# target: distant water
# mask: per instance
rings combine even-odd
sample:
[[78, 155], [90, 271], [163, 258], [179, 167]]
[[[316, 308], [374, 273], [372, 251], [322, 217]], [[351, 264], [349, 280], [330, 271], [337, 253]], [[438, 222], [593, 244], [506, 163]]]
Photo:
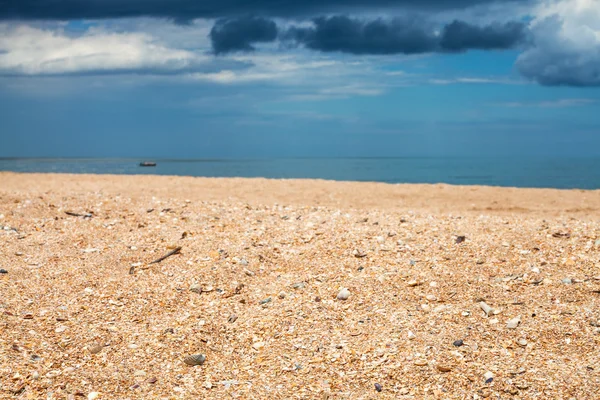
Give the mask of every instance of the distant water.
[[314, 178], [347, 181], [375, 181], [391, 183], [444, 183], [466, 185], [596, 189], [600, 188], [600, 158], [476, 158], [411, 157], [407, 158], [304, 158], [282, 159], [218, 159], [178, 160], [154, 159], [157, 167], [139, 167], [140, 159], [0, 159], [0, 171], [109, 174], [148, 174], [217, 177]]

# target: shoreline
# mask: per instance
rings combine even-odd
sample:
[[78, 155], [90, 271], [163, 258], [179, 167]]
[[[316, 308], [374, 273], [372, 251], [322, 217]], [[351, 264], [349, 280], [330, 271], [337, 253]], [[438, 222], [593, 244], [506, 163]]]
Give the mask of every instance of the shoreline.
[[555, 216], [559, 215], [589, 218], [600, 214], [600, 190], [508, 187], [473, 185], [392, 183], [376, 182], [341, 181], [318, 179], [229, 178], [223, 178], [165, 175], [132, 175], [0, 172], [0, 192], [9, 190], [26, 192], [34, 188], [40, 191], [55, 191], [58, 186], [73, 194], [75, 190], [120, 192], [139, 197], [148, 195], [190, 198], [206, 201], [229, 199], [256, 204], [292, 204], [296, 205], [317, 204], [323, 206], [359, 209], [398, 210], [414, 209], [439, 213], [460, 212], [490, 214], [503, 214], [510, 213]]

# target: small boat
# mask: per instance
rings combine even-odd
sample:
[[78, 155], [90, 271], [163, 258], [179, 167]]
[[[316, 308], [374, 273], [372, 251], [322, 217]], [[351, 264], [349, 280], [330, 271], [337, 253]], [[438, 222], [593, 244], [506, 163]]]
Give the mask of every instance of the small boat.
[[145, 161], [147, 162], [142, 162], [138, 165], [141, 167], [155, 167], [157, 165], [156, 162], [151, 162]]

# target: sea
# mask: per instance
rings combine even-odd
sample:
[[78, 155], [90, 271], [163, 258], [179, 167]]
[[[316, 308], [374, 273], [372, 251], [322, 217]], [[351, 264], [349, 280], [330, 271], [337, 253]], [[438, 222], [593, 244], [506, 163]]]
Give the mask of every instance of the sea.
[[[0, 158], [0, 171], [51, 173], [122, 174], [195, 176], [206, 177], [260, 177], [280, 179], [305, 178], [344, 181], [368, 181], [392, 183], [443, 183], [461, 185], [479, 185], [517, 187], [574, 189], [600, 189], [600, 158], [595, 157], [434, 157], [400, 157], [396, 158], [281, 158], [259, 159], [138, 159], [14, 158]], [[138, 164], [143, 161], [157, 162], [155, 167], [142, 167]]]

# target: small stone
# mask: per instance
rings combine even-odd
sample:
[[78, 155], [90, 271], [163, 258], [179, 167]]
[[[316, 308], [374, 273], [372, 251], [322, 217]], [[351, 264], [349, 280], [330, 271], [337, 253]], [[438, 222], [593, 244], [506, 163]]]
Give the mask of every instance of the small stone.
[[531, 272], [534, 273], [538, 274], [540, 273], [540, 269], [537, 267], [533, 267], [532, 269], [531, 267]]
[[184, 358], [184, 363], [188, 365], [193, 366], [202, 365], [206, 361], [206, 357], [204, 355], [200, 354], [194, 354], [196, 355], [191, 355]]
[[258, 303], [262, 305], [270, 303], [272, 301], [271, 297], [269, 297], [267, 298], [262, 300]]
[[453, 345], [457, 347], [460, 347], [464, 345], [464, 341], [462, 340], [457, 340], [453, 342]]
[[61, 333], [67, 330], [67, 327], [65, 326], [59, 326], [59, 327], [55, 329], [56, 334], [57, 333]]
[[98, 398], [99, 396], [99, 392], [92, 392], [90, 393], [89, 393], [87, 397], [88, 399], [89, 400], [94, 400]]
[[201, 294], [203, 290], [201, 285], [196, 284], [192, 284], [194, 285], [190, 286], [190, 291], [198, 294]]
[[285, 299], [286, 297], [286, 293], [282, 291], [278, 294], [279, 299]]
[[155, 377], [152, 377], [146, 380], [146, 382], [150, 384], [153, 384], [157, 382], [159, 380]]
[[410, 393], [410, 390], [408, 388], [404, 387], [399, 390], [399, 394], [402, 395], [406, 395]]
[[460, 313], [462, 314], [461, 315], [465, 317], [470, 316], [470, 312], [468, 311], [464, 311]]
[[344, 289], [341, 289], [337, 296], [337, 299], [340, 300], [344, 301], [347, 300], [350, 296], [350, 291], [346, 288], [342, 288]]
[[414, 287], [420, 285], [420, 283], [416, 280], [412, 280], [407, 283], [407, 285], [410, 287]]
[[517, 340], [517, 344], [522, 347], [526, 347], [528, 343], [526, 339], [522, 338], [521, 338]]
[[235, 314], [231, 314], [228, 318], [228, 322], [230, 323], [234, 323], [238, 318], [239, 317]]
[[429, 295], [427, 295], [426, 298], [428, 301], [434, 302], [437, 301], [437, 297], [435, 295], [431, 294]]
[[127, 347], [130, 349], [137, 349], [139, 346], [136, 344], [129, 344]]
[[28, 312], [28, 313], [23, 314], [23, 319], [33, 319], [33, 314]]
[[433, 282], [430, 282], [429, 286], [432, 287], [437, 287], [438, 285], [439, 284], [435, 281], [431, 281]]
[[246, 266], [249, 264], [247, 260], [245, 259], [241, 259], [240, 262], [241, 265]]
[[245, 269], [244, 272], [247, 276], [254, 276], [255, 274], [254, 272], [247, 269]]
[[462, 235], [458, 236], [457, 235], [455, 242], [456, 240], [456, 244], [458, 244], [462, 243], [466, 240], [466, 236]]
[[496, 324], [500, 321], [496, 318], [493, 318], [489, 320], [489, 324]]
[[259, 350], [263, 348], [264, 348], [265, 344], [265, 342], [255, 342], [252, 346], [255, 350]]
[[0, 269], [0, 274], [6, 274], [9, 272], [5, 269]]
[[521, 316], [518, 316], [512, 319], [507, 322], [507, 328], [510, 329], [516, 329], [519, 324], [520, 324], [521, 320]]
[[411, 340], [415, 339], [416, 338], [415, 334], [411, 331], [408, 331], [408, 339]]
[[88, 348], [88, 351], [92, 354], [98, 354], [103, 348], [103, 346], [98, 344], [94, 344]]
[[296, 283], [292, 285], [292, 288], [296, 289], [300, 289], [305, 287], [305, 283], [303, 282], [298, 282], [300, 283]]
[[442, 364], [437, 364], [437, 369], [441, 372], [449, 372], [453, 369], [452, 368], [450, 365]]
[[316, 302], [321, 302], [321, 298], [318, 296], [316, 296], [314, 300]]
[[378, 383], [375, 383], [375, 389], [377, 392], [381, 392], [382, 390], [382, 385]]
[[423, 359], [416, 359], [414, 362], [415, 365], [418, 366], [424, 366], [428, 365], [427, 361]]
[[32, 379], [36, 380], [40, 378], [39, 372], [35, 371], [34, 371], [31, 376]]
[[573, 283], [573, 282], [571, 278], [565, 278], [560, 281], [564, 284], [569, 285]]
[[141, 377], [146, 376], [146, 372], [142, 370], [138, 370], [134, 372], [134, 376], [139, 377]]

